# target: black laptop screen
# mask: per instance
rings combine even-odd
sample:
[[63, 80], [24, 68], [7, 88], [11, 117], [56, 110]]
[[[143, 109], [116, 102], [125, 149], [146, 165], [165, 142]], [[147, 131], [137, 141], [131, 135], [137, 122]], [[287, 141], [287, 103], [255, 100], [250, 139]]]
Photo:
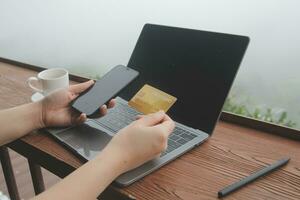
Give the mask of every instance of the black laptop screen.
[[205, 132], [211, 134], [213, 130], [236, 74], [249, 41], [248, 37], [217, 33], [186, 29], [146, 24], [143, 29], [130, 59], [128, 66], [140, 72], [140, 76], [119, 95], [129, 101], [135, 94], [145, 83], [177, 97], [177, 101], [171, 108], [168, 113], [174, 120]]

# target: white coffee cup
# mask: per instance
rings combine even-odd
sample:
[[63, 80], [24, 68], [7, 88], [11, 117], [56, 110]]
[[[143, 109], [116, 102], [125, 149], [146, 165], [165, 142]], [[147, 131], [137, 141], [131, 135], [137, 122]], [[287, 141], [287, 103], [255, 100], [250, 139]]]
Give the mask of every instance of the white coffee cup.
[[[38, 92], [45, 96], [54, 91], [55, 90], [62, 88], [68, 88], [69, 86], [69, 75], [68, 71], [62, 68], [51, 68], [38, 73], [37, 77], [32, 77], [28, 78], [27, 83], [31, 89], [32, 89], [36, 92]], [[35, 87], [32, 82], [36, 82], [36, 84], [40, 84], [42, 86], [39, 88]]]

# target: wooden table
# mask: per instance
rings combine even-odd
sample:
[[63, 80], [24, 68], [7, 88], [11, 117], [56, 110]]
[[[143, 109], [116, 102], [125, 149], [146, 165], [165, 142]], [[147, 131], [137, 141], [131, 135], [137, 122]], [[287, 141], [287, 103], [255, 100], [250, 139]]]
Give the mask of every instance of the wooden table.
[[[217, 199], [217, 192], [222, 188], [246, 176], [260, 168], [277, 160], [285, 156], [290, 156], [291, 160], [288, 165], [273, 173], [231, 194], [223, 199], [300, 199], [300, 145], [299, 141], [289, 139], [261, 131], [244, 127], [235, 124], [219, 121], [213, 135], [208, 141], [160, 169], [128, 187], [121, 189], [112, 186], [107, 190], [107, 194], [114, 194], [113, 198], [117, 198], [156, 199]], [[40, 165], [59, 176], [63, 177], [82, 165], [83, 161], [66, 149], [45, 133], [39, 132], [35, 132], [8, 145], [8, 146], [26, 157], [35, 164]], [[8, 108], [28, 102], [30, 99], [31, 91], [25, 84], [26, 79], [31, 76], [37, 73], [32, 70], [23, 68], [8, 64], [0, 63], [0, 109]]]

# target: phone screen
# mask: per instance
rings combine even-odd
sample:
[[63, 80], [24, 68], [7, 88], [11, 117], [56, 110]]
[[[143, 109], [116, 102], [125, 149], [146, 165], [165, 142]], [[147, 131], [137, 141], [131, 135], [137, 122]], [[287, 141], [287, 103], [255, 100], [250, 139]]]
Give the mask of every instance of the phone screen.
[[130, 68], [122, 65], [118, 65], [112, 69], [101, 78], [86, 92], [81, 95], [72, 103], [72, 107], [78, 111], [84, 113], [89, 116], [95, 113], [100, 107], [106, 103], [124, 88], [137, 77], [139, 73], [137, 71]]

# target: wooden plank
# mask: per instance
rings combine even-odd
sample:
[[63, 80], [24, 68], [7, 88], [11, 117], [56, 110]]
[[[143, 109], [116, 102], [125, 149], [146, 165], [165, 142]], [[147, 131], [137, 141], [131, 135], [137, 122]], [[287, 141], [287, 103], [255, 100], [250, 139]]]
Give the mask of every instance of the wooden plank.
[[0, 158], [3, 172], [5, 179], [6, 184], [10, 198], [12, 200], [20, 200], [20, 198], [16, 182], [14, 173], [12, 167], [11, 161], [9, 155], [8, 150], [6, 146], [0, 146]]
[[251, 128], [259, 130], [266, 131], [269, 133], [275, 134], [284, 137], [300, 141], [300, 131], [296, 129], [278, 125], [273, 123], [267, 123], [263, 121], [239, 115], [234, 114], [227, 112], [222, 112], [221, 119], [223, 121], [224, 121], [237, 124]]
[[226, 199], [300, 199], [300, 159], [299, 142], [286, 139], [277, 136], [273, 136], [262, 132], [222, 122], [220, 122], [217, 127], [213, 136], [205, 143], [172, 162], [158, 171], [146, 177], [142, 180], [124, 189], [124, 190], [133, 195], [138, 199], [146, 199], [151, 196], [154, 199], [160, 198], [165, 199], [217, 199], [217, 192], [222, 188], [234, 182], [264, 166], [271, 163], [280, 158], [286, 156], [291, 156], [291, 162], [286, 166], [263, 179], [261, 179], [230, 195]]
[[41, 167], [34, 162], [34, 160], [28, 159], [28, 161], [30, 172], [32, 178], [32, 182], [34, 187], [35, 194], [37, 195], [41, 193], [45, 190], [45, 186], [42, 174]]

